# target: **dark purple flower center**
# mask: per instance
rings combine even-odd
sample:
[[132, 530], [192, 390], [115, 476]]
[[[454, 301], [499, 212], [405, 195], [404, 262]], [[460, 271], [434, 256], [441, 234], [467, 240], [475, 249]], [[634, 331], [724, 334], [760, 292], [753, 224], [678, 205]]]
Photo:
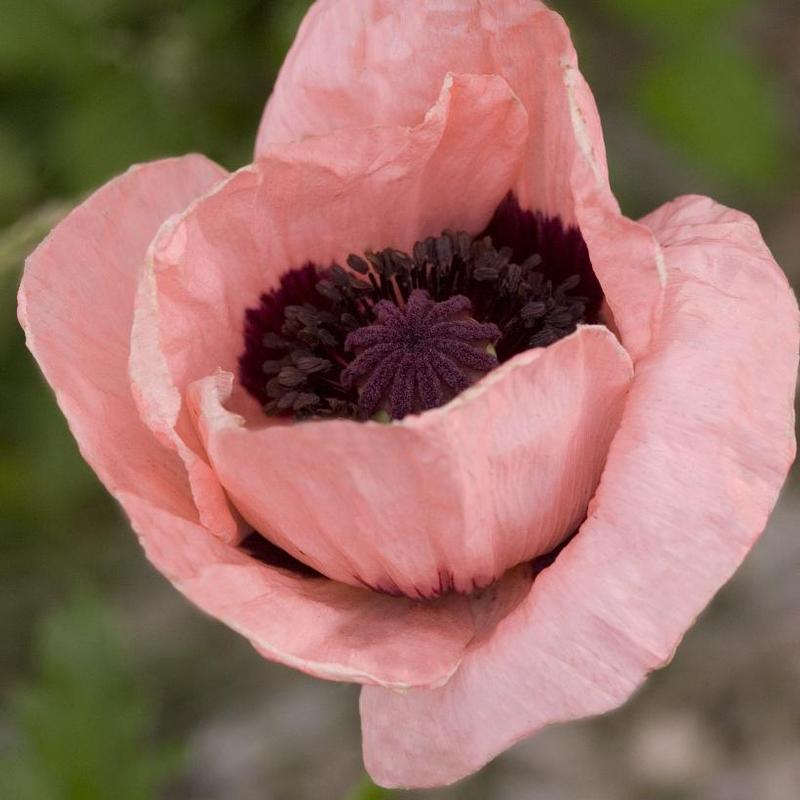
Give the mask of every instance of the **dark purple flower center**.
[[359, 410], [366, 418], [383, 409], [392, 419], [400, 419], [409, 414], [437, 407], [472, 384], [476, 377], [494, 368], [498, 363], [491, 344], [501, 337], [499, 328], [491, 323], [482, 324], [467, 318], [472, 307], [469, 299], [460, 294], [441, 302], [435, 303], [425, 289], [414, 289], [403, 307], [382, 299], [373, 309], [377, 322], [361, 327], [349, 334], [345, 342], [346, 349], [359, 354], [342, 373], [343, 384], [348, 387], [355, 386], [359, 388]]
[[416, 243], [409, 254], [392, 249], [347, 258], [348, 269], [336, 264], [324, 270], [311, 265], [285, 273], [278, 289], [261, 296], [260, 306], [245, 312], [245, 351], [240, 358], [240, 378], [244, 387], [263, 404], [268, 415], [368, 419], [378, 414], [396, 419], [442, 405], [494, 367], [526, 349], [546, 346], [573, 332], [579, 323], [595, 321], [603, 298], [579, 229], [564, 226], [560, 219], [522, 210], [511, 194], [500, 205], [485, 232], [477, 237], [452, 230]]

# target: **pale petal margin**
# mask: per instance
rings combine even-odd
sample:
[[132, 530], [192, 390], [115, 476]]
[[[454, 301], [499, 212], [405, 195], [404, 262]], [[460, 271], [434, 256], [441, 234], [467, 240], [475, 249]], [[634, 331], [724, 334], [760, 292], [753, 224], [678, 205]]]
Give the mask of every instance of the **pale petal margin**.
[[527, 351], [497, 369], [445, 407], [389, 425], [338, 420], [248, 428], [242, 418], [226, 410], [234, 376], [222, 374], [193, 384], [190, 390], [206, 450], [217, 475], [242, 515], [281, 547], [335, 580], [422, 597], [488, 586], [512, 567], [549, 552], [578, 527], [599, 481], [609, 447], [620, 420], [633, 373], [631, 360], [612, 333], [602, 326], [586, 326], [548, 348]]
[[418, 604], [272, 568], [243, 554], [200, 525], [184, 467], [176, 453], [160, 444], [140, 419], [130, 390], [127, 368], [136, 281], [149, 242], [163, 220], [180, 210], [218, 181], [221, 169], [200, 155], [136, 166], [100, 189], [59, 224], [27, 261], [19, 295], [19, 316], [29, 347], [54, 391], [83, 455], [128, 514], [151, 561], [192, 601], [248, 638], [267, 657], [327, 679], [376, 683], [401, 689], [413, 685], [440, 685], [456, 670], [465, 646], [475, 632], [468, 600], [455, 596], [433, 604]]
[[648, 229], [622, 216], [609, 186], [602, 130], [592, 94], [580, 72], [567, 27], [561, 17], [537, 0], [451, 0], [424, 4], [411, 0], [322, 0], [312, 6], [288, 55], [262, 120], [255, 152], [260, 156], [273, 142], [286, 142], [331, 131], [375, 125], [410, 125], [417, 121], [436, 98], [444, 75], [449, 72], [496, 74], [504, 77], [528, 111], [530, 130], [523, 168], [518, 180], [506, 187], [515, 190], [523, 207], [561, 216], [566, 223], [578, 223], [588, 244], [593, 264], [625, 346], [635, 360], [646, 351], [661, 308], [664, 276], [660, 253]]
[[665, 206], [643, 221], [662, 243], [668, 279], [664, 316], [650, 353], [640, 361], [623, 420], [586, 523], [554, 564], [538, 576], [526, 600], [466, 655], [460, 670], [443, 689], [400, 694], [364, 688], [361, 703], [365, 764], [376, 781], [387, 786], [433, 786], [462, 778], [520, 739], [547, 724], [608, 711], [625, 701], [649, 673], [669, 661], [683, 634], [721, 585], [731, 576], [765, 526], [795, 453], [793, 401], [798, 362], [798, 312], [796, 300], [751, 219], [705, 198], [685, 197]]

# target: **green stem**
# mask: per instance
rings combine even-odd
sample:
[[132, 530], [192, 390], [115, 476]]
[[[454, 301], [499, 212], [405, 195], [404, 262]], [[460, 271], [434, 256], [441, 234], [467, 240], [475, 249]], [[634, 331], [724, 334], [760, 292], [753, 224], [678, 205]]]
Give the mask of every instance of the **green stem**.
[[366, 776], [347, 796], [347, 800], [390, 800], [397, 795], [388, 790], [378, 787]]

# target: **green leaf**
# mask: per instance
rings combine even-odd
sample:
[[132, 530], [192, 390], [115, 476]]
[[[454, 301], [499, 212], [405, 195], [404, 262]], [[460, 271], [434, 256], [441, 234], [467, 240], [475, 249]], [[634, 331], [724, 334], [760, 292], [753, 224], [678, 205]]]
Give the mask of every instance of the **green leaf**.
[[60, 168], [63, 179], [68, 185], [86, 187], [102, 183], [110, 177], [125, 170], [130, 163], [148, 160], [177, 151], [176, 128], [172, 123], [177, 110], [166, 92], [159, 96], [133, 72], [127, 81], [120, 75], [110, 72], [105, 78], [96, 78], [84, 91], [73, 98], [70, 114], [60, 117], [50, 133], [55, 160]]
[[0, 223], [16, 218], [19, 214], [20, 207], [24, 207], [35, 195], [37, 179], [34, 151], [29, 142], [6, 120], [0, 116]]
[[690, 0], [690, 2], [677, 3], [673, 0], [600, 0], [601, 6], [624, 22], [643, 30], [647, 30], [661, 37], [670, 36], [679, 36], [688, 43], [693, 38], [701, 37], [706, 30], [729, 19], [734, 12], [744, 5], [744, 0]]
[[773, 81], [761, 65], [741, 49], [725, 42], [703, 39], [688, 46], [671, 50], [651, 66], [644, 68], [637, 78], [635, 89], [636, 100], [646, 120], [661, 138], [698, 166], [719, 177], [748, 188], [767, 188], [780, 182], [787, 157], [787, 141], [785, 123]]
[[179, 763], [172, 748], [156, 753], [147, 742], [155, 726], [154, 705], [136, 681], [116, 620], [98, 600], [82, 597], [51, 613], [38, 628], [35, 651], [38, 674], [30, 685], [16, 689], [10, 697], [11, 721], [17, 739], [14, 751], [0, 759], [0, 796], [22, 800], [151, 800], [158, 797], [167, 777], [173, 773]]

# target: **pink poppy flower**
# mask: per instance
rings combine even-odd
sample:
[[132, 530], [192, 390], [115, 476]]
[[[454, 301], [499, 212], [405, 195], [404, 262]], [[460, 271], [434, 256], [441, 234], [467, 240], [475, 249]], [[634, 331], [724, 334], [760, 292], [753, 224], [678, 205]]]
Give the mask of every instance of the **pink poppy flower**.
[[323, 678], [360, 683], [365, 765], [385, 786], [432, 786], [457, 780], [548, 723], [604, 712], [626, 701], [650, 672], [668, 662], [686, 629], [742, 560], [763, 529], [794, 456], [793, 398], [798, 356], [798, 308], [754, 221], [703, 197], [680, 197], [638, 222], [623, 217], [609, 187], [600, 122], [562, 18], [535, 0], [388, 3], [383, 0], [320, 0], [305, 19], [263, 116], [253, 164], [232, 174], [196, 155], [137, 166], [104, 186], [63, 221], [28, 259], [19, 297], [19, 320], [86, 459], [128, 514], [149, 558], [187, 598], [249, 639], [263, 656]]

